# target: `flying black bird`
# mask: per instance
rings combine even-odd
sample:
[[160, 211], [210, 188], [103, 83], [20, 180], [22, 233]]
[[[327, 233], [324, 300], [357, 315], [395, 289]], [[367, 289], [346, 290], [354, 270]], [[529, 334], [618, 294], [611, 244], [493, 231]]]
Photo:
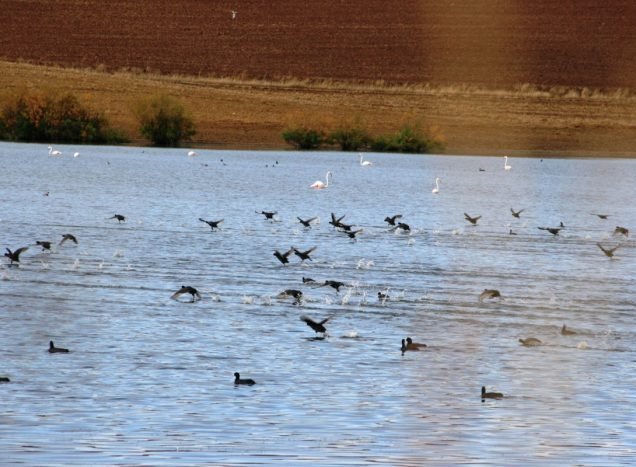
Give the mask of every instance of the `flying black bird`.
[[256, 213], [263, 214], [267, 220], [273, 220], [275, 215], [277, 214], [277, 211], [272, 212], [264, 211], [259, 211], [261, 212], [255, 211]]
[[235, 378], [234, 383], [236, 385], [251, 385], [249, 386], [256, 384], [256, 383], [253, 379], [249, 378], [243, 379], [240, 378], [240, 374], [237, 372], [234, 373]]
[[400, 222], [398, 222], [396, 226], [391, 229], [390, 230], [394, 232], [395, 231], [399, 229], [403, 231], [404, 232], [410, 232], [410, 227], [408, 224]]
[[329, 225], [330, 224], [336, 228], [343, 228], [344, 224], [341, 222], [342, 220], [346, 215], [341, 216], [340, 218], [336, 218], [334, 213], [331, 213], [331, 220], [329, 221]]
[[292, 248], [287, 251], [288, 252], [282, 253], [281, 253], [277, 250], [274, 251], [273, 255], [283, 264], [285, 264], [289, 262], [288, 256], [289, 257], [295, 250]]
[[312, 260], [310, 256], [310, 255], [317, 247], [315, 246], [303, 252], [293, 247], [292, 248], [296, 256], [300, 257], [302, 262], [307, 259], [311, 261]]
[[302, 225], [306, 228], [311, 228], [311, 223], [317, 219], [319, 218], [317, 217], [313, 217], [309, 219], [305, 220], [299, 217], [297, 217], [297, 218]]
[[75, 236], [71, 234], [63, 234], [62, 237], [63, 237], [61, 241], [60, 240], [59, 245], [61, 245], [66, 241], [68, 240], [74, 242], [76, 245], [78, 242]]
[[486, 299], [492, 299], [496, 298], [501, 297], [501, 295], [499, 291], [495, 289], [484, 289], [484, 290], [479, 296], [479, 302], [483, 302]]
[[205, 223], [209, 225], [211, 229], [212, 230], [219, 229], [219, 224], [223, 222], [225, 220], [223, 219], [215, 221], [210, 221], [199, 218], [200, 221]]
[[125, 216], [118, 214], [114, 214], [110, 219], [117, 219], [119, 223], [124, 222], [126, 218], [125, 217]]
[[51, 250], [51, 242], [49, 241], [36, 241], [36, 244], [42, 247], [42, 250]]
[[22, 253], [28, 249], [28, 247], [22, 247], [12, 252], [9, 248], [6, 248], [7, 253], [4, 253], [4, 256], [8, 257], [11, 261], [11, 265], [13, 262], [20, 262], [19, 258], [21, 253]]
[[390, 216], [385, 217], [384, 221], [388, 223], [389, 225], [394, 226], [396, 225], [396, 219], [402, 218], [402, 216], [401, 214], [398, 214], [393, 216], [388, 217]]
[[598, 214], [594, 213], [596, 214], [592, 214], [595, 215], [601, 219], [606, 220], [608, 219], [609, 215], [607, 214]]
[[302, 299], [303, 295], [302, 291], [295, 289], [286, 289], [278, 295], [278, 298], [282, 298], [290, 296], [296, 299], [297, 303], [298, 302]]
[[521, 209], [518, 211], [514, 211], [514, 209], [512, 208], [510, 208], [511, 212], [513, 217], [518, 218], [520, 218], [520, 214], [526, 209]]
[[308, 317], [304, 315], [299, 318], [303, 321], [310, 327], [314, 330], [316, 334], [321, 333], [324, 335], [326, 333], [326, 329], [324, 325], [330, 318], [330, 317], [326, 318], [323, 320], [319, 322], [317, 322]]
[[363, 232], [363, 229], [359, 229], [354, 231], [352, 230], [346, 230], [342, 232], [349, 236], [349, 238], [354, 239], [356, 239], [357, 235], [362, 232]]
[[547, 231], [555, 236], [558, 235], [560, 230], [562, 230], [563, 227], [538, 227], [538, 229]]
[[465, 219], [471, 223], [471, 224], [476, 225], [478, 221], [481, 217], [481, 214], [480, 216], [472, 217], [470, 216], [466, 213], [464, 213]]
[[55, 346], [52, 340], [51, 342], [50, 340], [48, 352], [51, 353], [67, 353], [70, 351], [69, 350], [65, 348], [55, 347]]
[[194, 302], [196, 298], [197, 299], [201, 299], [201, 296], [197, 289], [193, 288], [195, 287], [187, 286], [183, 285], [180, 289], [173, 294], [172, 294], [170, 298], [172, 299], [176, 299], [180, 296], [187, 293], [191, 295], [192, 297], [192, 302]]

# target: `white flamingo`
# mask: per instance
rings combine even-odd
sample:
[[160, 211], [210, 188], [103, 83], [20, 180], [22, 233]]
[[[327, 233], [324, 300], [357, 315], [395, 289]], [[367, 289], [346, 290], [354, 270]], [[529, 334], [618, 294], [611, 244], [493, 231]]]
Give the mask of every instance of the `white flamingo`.
[[310, 188], [319, 189], [324, 189], [329, 187], [330, 177], [331, 179], [332, 174], [329, 170], [326, 173], [326, 183], [325, 183], [320, 180], [318, 180], [311, 185]]
[[57, 150], [53, 150], [52, 146], [49, 145], [48, 147], [49, 151], [49, 156], [61, 156], [62, 154], [62, 152]]
[[440, 178], [438, 177], [436, 177], [435, 182], [436, 187], [432, 189], [432, 193], [434, 194], [438, 194], [439, 192], [439, 186]]
[[506, 156], [504, 156], [504, 169], [507, 171], [511, 170], [512, 167], [508, 164], [508, 157]]
[[79, 152], [75, 152], [73, 155], [74, 158], [76, 158], [80, 156], [80, 153]]
[[192, 150], [187, 153], [188, 158], [189, 157], [195, 157], [199, 155], [194, 151], [193, 152]]
[[368, 167], [373, 165], [373, 163], [372, 162], [367, 160], [365, 162], [363, 159], [363, 154], [360, 153], [359, 155], [360, 157], [360, 165], [364, 167]]

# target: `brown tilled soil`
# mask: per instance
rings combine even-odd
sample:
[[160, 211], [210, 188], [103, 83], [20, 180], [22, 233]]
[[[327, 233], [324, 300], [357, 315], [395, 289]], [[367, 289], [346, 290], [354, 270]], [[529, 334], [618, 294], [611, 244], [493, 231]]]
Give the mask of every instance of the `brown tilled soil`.
[[[117, 0], [0, 1], [0, 84], [4, 90], [44, 86], [72, 91], [103, 109], [112, 122], [134, 133], [129, 102], [140, 96], [164, 91], [178, 96], [192, 109], [199, 131], [199, 143], [237, 147], [286, 147], [279, 136], [284, 127], [298, 123], [319, 124], [327, 127], [358, 119], [375, 132], [394, 131], [400, 122], [419, 120], [426, 127], [434, 127], [446, 137], [449, 153], [533, 153], [634, 155], [636, 146], [636, 105], [630, 91], [636, 87], [636, 41], [632, 30], [636, 20], [636, 2], [625, 0], [516, 1], [508, 0], [444, 1], [436, 0], [373, 0], [341, 1], [243, 0], [236, 2]], [[159, 78], [155, 73], [241, 78], [245, 80], [219, 81], [189, 78]], [[62, 65], [86, 70], [35, 69], [14, 62]], [[288, 78], [324, 80], [321, 85], [279, 80]], [[129, 75], [90, 72], [87, 68], [109, 71], [133, 70]], [[415, 87], [377, 86], [383, 84], [419, 84]]]

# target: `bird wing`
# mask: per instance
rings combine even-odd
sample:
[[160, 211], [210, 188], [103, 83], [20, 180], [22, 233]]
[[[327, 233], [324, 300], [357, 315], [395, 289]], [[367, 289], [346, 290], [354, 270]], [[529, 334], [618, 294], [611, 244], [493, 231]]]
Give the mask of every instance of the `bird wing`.
[[21, 247], [13, 252], [13, 254], [16, 258], [19, 257], [20, 254], [29, 249], [27, 248], [29, 247]]

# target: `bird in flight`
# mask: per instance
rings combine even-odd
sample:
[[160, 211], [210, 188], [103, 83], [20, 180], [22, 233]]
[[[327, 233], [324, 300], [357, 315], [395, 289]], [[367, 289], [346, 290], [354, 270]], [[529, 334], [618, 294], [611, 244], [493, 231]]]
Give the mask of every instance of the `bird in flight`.
[[470, 216], [466, 213], [464, 213], [465, 219], [471, 223], [472, 225], [476, 225], [478, 221], [482, 216], [480, 215], [481, 216], [472, 217]]
[[614, 252], [618, 249], [620, 245], [617, 245], [613, 248], [604, 248], [600, 243], [596, 243], [596, 244], [603, 252], [607, 257], [611, 258], [614, 256]]
[[8, 248], [6, 248], [7, 253], [4, 253], [4, 256], [8, 257], [10, 259], [11, 263], [15, 262], [19, 263], [20, 261], [19, 257], [22, 253], [28, 249], [28, 247], [21, 247], [14, 251], [12, 251]]
[[510, 210], [512, 214], [512, 216], [516, 218], [520, 218], [520, 214], [526, 209], [521, 209], [518, 211], [514, 211], [513, 207], [512, 209], [511, 207]]
[[210, 226], [212, 231], [216, 230], [214, 229], [219, 229], [219, 224], [223, 222], [225, 220], [223, 219], [215, 221], [210, 221], [199, 218], [200, 221], [205, 223], [209, 225]]
[[59, 245], [62, 245], [66, 240], [71, 241], [75, 243], [76, 244], [78, 244], [78, 242], [75, 236], [71, 234], [64, 234], [62, 235], [62, 239], [59, 243]]
[[322, 333], [324, 338], [326, 331], [326, 329], [324, 325], [330, 318], [331, 317], [328, 317], [319, 322], [317, 322], [307, 316], [304, 315], [299, 318], [303, 321], [310, 327], [314, 330], [316, 334], [321, 333]]
[[183, 285], [180, 289], [175, 292], [170, 298], [172, 299], [176, 299], [180, 296], [184, 294], [190, 294], [192, 297], [192, 303], [196, 300], [201, 299], [201, 296], [197, 289], [193, 287]]
[[289, 257], [295, 250], [292, 248], [290, 249], [284, 253], [280, 253], [280, 251], [279, 250], [275, 250], [273, 254], [282, 264], [285, 264], [289, 262]]
[[494, 289], [484, 289], [484, 290], [479, 296], [479, 302], [483, 302], [485, 299], [489, 299], [500, 298], [501, 296], [500, 292], [498, 290]]

